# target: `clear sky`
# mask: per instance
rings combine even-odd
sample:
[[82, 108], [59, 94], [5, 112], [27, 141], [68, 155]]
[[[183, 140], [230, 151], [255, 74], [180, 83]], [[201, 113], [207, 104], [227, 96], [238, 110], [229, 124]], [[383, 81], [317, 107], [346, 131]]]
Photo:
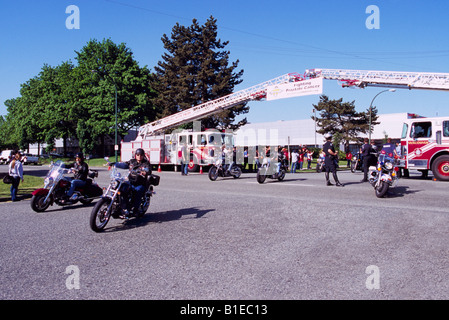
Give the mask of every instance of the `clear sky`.
[[[164, 51], [161, 40], [163, 34], [170, 34], [174, 24], [190, 25], [195, 17], [202, 25], [211, 15], [217, 19], [219, 39], [230, 42], [226, 48], [231, 51], [231, 61], [240, 60], [239, 67], [244, 70], [243, 81], [235, 90], [246, 88], [290, 72], [302, 73], [309, 68], [332, 68], [373, 70], [431, 72], [449, 73], [449, 2], [441, 0], [424, 1], [408, 0], [319, 0], [313, 1], [295, 0], [281, 1], [225, 0], [168, 0], [164, 1], [142, 0], [18, 0], [12, 1], [0, 0], [0, 115], [6, 115], [5, 100], [19, 96], [20, 85], [39, 73], [44, 64], [55, 66], [68, 59], [75, 63], [76, 53], [91, 39], [103, 40], [109, 38], [116, 43], [124, 42], [132, 51], [139, 64], [153, 69]], [[394, 93], [387, 92], [376, 98], [375, 103], [381, 113], [411, 112], [426, 116], [449, 116], [449, 91], [398, 90]], [[273, 101], [251, 102], [248, 120], [253, 123], [269, 121], [301, 119], [310, 118], [313, 106], [319, 101], [319, 96], [306, 96]], [[337, 81], [324, 80], [324, 93], [332, 99], [342, 98], [346, 101], [354, 101], [358, 110], [367, 110], [372, 99], [382, 88], [342, 89]], [[79, 8], [79, 29], [68, 29], [65, 24], [71, 13], [66, 13], [66, 8], [72, 4]], [[379, 29], [368, 29], [366, 23], [372, 14], [365, 11], [370, 4], [379, 7]]]

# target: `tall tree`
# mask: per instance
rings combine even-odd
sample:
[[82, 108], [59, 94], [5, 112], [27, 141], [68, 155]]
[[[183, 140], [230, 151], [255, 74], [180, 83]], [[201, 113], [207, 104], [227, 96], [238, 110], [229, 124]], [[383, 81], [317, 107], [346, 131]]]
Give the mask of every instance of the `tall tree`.
[[74, 74], [75, 81], [79, 95], [76, 117], [84, 121], [78, 121], [77, 132], [82, 147], [86, 150], [92, 150], [98, 138], [103, 142], [107, 134], [113, 141], [115, 133], [115, 106], [117, 94], [117, 129], [119, 137], [124, 135], [132, 128], [154, 120], [156, 116], [156, 109], [150, 100], [155, 94], [150, 85], [150, 71], [146, 66], [140, 67], [134, 58], [131, 50], [123, 43], [117, 45], [108, 38], [100, 42], [93, 40], [89, 41], [77, 54], [78, 67]]
[[[361, 134], [367, 134], [369, 131], [369, 109], [364, 112], [357, 112], [355, 108], [355, 101], [349, 102], [343, 102], [342, 98], [335, 100], [330, 100], [326, 95], [322, 95], [318, 104], [313, 106], [319, 113], [319, 117], [312, 116], [312, 119], [317, 122], [317, 126], [321, 128], [316, 131], [321, 134], [331, 133], [334, 135], [338, 135], [340, 139], [346, 142], [353, 141], [359, 141], [358, 136]], [[372, 127], [373, 126], [379, 123], [375, 121], [378, 120], [377, 109], [373, 106], [371, 116]]]
[[[230, 94], [234, 91], [234, 87], [242, 82], [243, 70], [237, 71], [239, 60], [229, 63], [229, 56], [230, 52], [223, 49], [228, 45], [228, 41], [223, 42], [217, 38], [217, 20], [211, 16], [204, 25], [199, 25], [198, 21], [194, 18], [191, 25], [187, 27], [178, 23], [173, 27], [170, 39], [165, 33], [162, 38], [163, 45], [167, 52], [165, 52], [155, 68], [156, 74], [154, 86], [159, 96], [153, 101], [161, 110], [159, 117], [167, 116], [205, 102]], [[246, 118], [234, 124], [236, 116], [249, 112], [249, 107], [244, 103], [201, 120], [203, 128], [228, 128], [235, 129], [247, 122]]]

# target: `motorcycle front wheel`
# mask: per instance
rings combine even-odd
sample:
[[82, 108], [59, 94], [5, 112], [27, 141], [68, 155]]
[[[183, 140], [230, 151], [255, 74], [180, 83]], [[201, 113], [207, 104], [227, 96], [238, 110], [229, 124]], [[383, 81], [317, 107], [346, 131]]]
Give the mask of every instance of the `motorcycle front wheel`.
[[209, 171], [208, 174], [209, 178], [211, 181], [215, 181], [217, 179], [218, 175], [218, 168], [214, 166], [212, 166]]
[[44, 202], [45, 199], [47, 195], [34, 195], [31, 200], [31, 203], [30, 203], [32, 210], [34, 210], [36, 212], [42, 212], [46, 210], [49, 206], [51, 202], [49, 198], [47, 202]]
[[90, 226], [93, 231], [98, 232], [102, 232], [105, 227], [109, 221], [111, 216], [111, 210], [108, 210], [109, 205], [111, 200], [108, 198], [101, 198], [96, 204], [93, 209], [90, 216]]
[[382, 198], [386, 193], [388, 191], [389, 185], [389, 184], [383, 181], [380, 181], [379, 185], [376, 187], [375, 188], [375, 193], [378, 198]]
[[264, 174], [266, 173], [264, 169], [260, 169], [257, 173], [257, 177], [256, 175], [257, 181], [258, 183], [263, 184], [266, 179], [267, 176]]

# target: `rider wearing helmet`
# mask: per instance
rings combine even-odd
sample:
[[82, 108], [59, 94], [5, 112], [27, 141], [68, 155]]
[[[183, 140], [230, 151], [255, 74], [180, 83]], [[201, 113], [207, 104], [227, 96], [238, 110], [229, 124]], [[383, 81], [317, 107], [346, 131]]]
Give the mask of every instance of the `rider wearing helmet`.
[[71, 168], [74, 173], [74, 178], [71, 182], [71, 186], [67, 194], [68, 197], [71, 198], [76, 188], [80, 188], [85, 186], [87, 179], [89, 169], [88, 165], [84, 161], [84, 157], [83, 153], [80, 152], [75, 155], [75, 162], [66, 166], [66, 168]]
[[[115, 164], [117, 168], [130, 169], [129, 182], [134, 195], [133, 203], [131, 209], [135, 214], [139, 208], [147, 187], [147, 178], [151, 173], [151, 166], [149, 162], [146, 158], [144, 150], [140, 148], [135, 151], [135, 158], [129, 160], [125, 162], [119, 162]], [[122, 203], [122, 207], [124, 214], [125, 219], [130, 214], [126, 205], [126, 203]], [[137, 170], [140, 173], [136, 173]]]

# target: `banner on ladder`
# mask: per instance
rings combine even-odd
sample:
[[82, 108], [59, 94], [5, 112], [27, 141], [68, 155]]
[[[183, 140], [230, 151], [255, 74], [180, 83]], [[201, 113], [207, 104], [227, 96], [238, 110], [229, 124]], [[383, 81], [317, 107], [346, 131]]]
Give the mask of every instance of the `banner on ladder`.
[[275, 85], [267, 87], [267, 101], [272, 100], [301, 96], [309, 95], [322, 94], [323, 90], [323, 78], [318, 78], [314, 79], [311, 79], [283, 84]]

